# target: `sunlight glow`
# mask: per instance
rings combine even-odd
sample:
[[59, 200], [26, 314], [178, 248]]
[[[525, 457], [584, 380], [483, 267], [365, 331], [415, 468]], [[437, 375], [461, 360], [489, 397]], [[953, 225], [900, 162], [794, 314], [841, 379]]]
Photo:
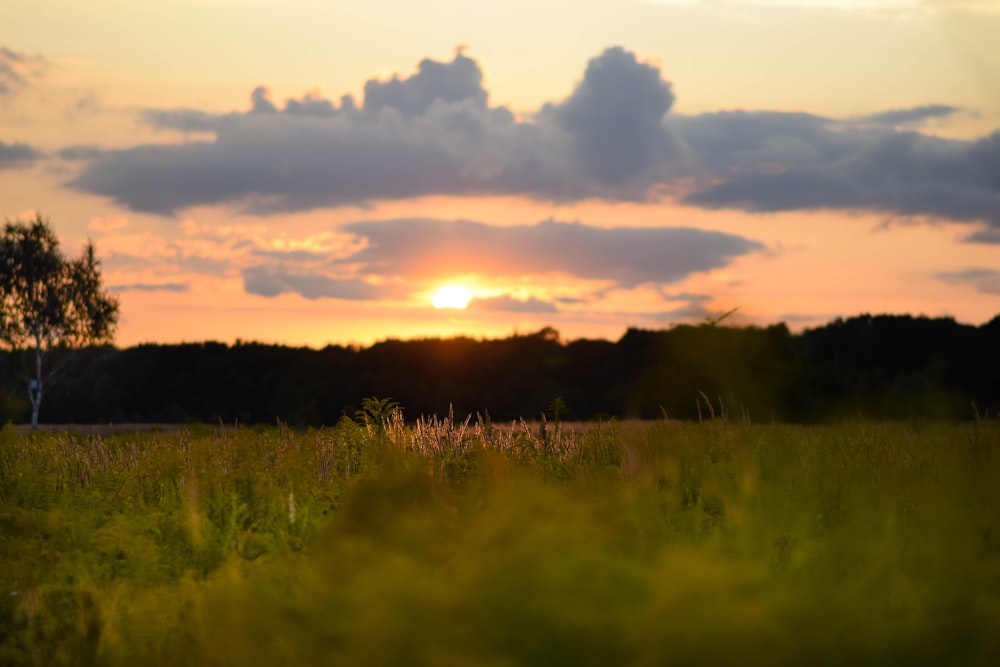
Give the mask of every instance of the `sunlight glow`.
[[466, 308], [472, 297], [471, 292], [465, 287], [458, 285], [445, 285], [437, 290], [433, 297], [432, 302], [435, 309], [462, 309]]

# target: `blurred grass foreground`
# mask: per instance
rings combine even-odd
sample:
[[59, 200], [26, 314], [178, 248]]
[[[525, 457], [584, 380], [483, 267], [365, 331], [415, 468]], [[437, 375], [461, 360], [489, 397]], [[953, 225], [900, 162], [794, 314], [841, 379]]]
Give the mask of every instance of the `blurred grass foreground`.
[[557, 423], [499, 425], [434, 418], [406, 424], [392, 404], [380, 404], [357, 420], [303, 433], [286, 428], [196, 427], [175, 433], [20, 433], [8, 425], [0, 434], [0, 665], [716, 665], [721, 664], [1000, 665], [1000, 422], [984, 420], [962, 424], [853, 422], [817, 427], [748, 424], [729, 421], [609, 423], [574, 428]]

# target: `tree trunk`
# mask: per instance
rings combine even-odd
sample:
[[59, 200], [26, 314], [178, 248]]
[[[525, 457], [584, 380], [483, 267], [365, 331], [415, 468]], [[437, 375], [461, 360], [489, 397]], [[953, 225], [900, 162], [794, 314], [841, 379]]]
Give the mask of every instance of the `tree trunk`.
[[29, 380], [29, 396], [32, 406], [32, 415], [31, 426], [33, 430], [38, 428], [38, 415], [43, 392], [42, 373], [42, 352], [40, 344], [35, 349], [35, 367], [36, 375], [34, 379]]

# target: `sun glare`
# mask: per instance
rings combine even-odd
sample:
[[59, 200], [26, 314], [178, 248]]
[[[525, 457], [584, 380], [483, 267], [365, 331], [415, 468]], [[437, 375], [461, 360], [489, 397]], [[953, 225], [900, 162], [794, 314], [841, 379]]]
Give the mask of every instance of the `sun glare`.
[[434, 308], [439, 309], [465, 309], [472, 297], [471, 292], [465, 287], [458, 285], [447, 285], [438, 289], [434, 295], [432, 301]]

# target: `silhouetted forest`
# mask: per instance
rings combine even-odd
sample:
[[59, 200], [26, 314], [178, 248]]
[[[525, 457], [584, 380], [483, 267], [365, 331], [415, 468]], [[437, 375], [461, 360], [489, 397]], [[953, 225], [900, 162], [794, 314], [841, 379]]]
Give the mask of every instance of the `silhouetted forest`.
[[[765, 327], [677, 326], [667, 330], [629, 329], [618, 342], [583, 339], [563, 342], [554, 328], [492, 341], [467, 338], [388, 340], [363, 348], [329, 346], [320, 350], [243, 342], [91, 348], [77, 352], [71, 369], [46, 394], [42, 408], [43, 423], [201, 422], [286, 423], [296, 426], [330, 424], [353, 414], [366, 396], [398, 400], [407, 418], [447, 414], [451, 404], [458, 419], [479, 412], [498, 422], [558, 412], [561, 419], [584, 420], [606, 417], [695, 419], [725, 410], [732, 419], [748, 416], [751, 421], [817, 422], [846, 417], [966, 419], [1000, 410], [1000, 315], [981, 327], [962, 325], [949, 318], [862, 315], [793, 335], [784, 324]], [[17, 361], [8, 353], [3, 368], [0, 419], [22, 421], [28, 414], [26, 391], [17, 374]]]

